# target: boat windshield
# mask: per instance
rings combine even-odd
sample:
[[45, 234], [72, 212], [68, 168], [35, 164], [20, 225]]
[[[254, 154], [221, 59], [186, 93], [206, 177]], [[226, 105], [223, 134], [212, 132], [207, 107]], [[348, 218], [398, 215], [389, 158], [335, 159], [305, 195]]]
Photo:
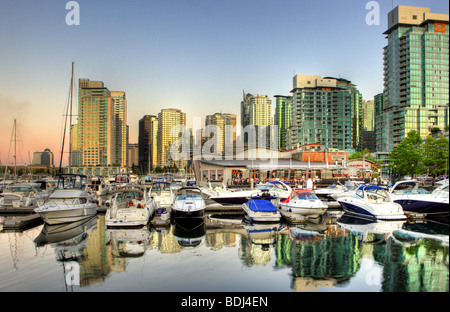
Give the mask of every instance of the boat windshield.
[[399, 195], [400, 194], [404, 195], [407, 194], [411, 195], [412, 194], [430, 194], [430, 192], [422, 188], [408, 188], [406, 189], [394, 190], [393, 194]]
[[181, 194], [177, 196], [176, 200], [199, 200], [203, 199], [201, 195], [199, 194]]
[[87, 203], [87, 199], [82, 197], [78, 198], [52, 198], [48, 203], [56, 205], [76, 205], [83, 204]]
[[122, 193], [118, 193], [116, 198], [117, 202], [117, 203], [121, 203], [123, 201], [127, 201], [135, 199], [138, 200], [142, 200], [143, 198], [143, 193], [139, 192], [126, 192]]
[[151, 193], [160, 193], [162, 191], [171, 191], [170, 184], [160, 183], [162, 184], [157, 184], [152, 186], [151, 191]]
[[271, 190], [276, 189], [283, 190], [287, 190], [283, 184], [279, 183], [272, 183], [268, 182], [258, 188], [258, 190]]
[[313, 193], [299, 193], [295, 195], [293, 199], [304, 200], [316, 200], [319, 198]]
[[31, 187], [25, 186], [14, 186], [10, 188], [11, 192], [18, 192], [22, 193], [29, 192], [33, 190]]

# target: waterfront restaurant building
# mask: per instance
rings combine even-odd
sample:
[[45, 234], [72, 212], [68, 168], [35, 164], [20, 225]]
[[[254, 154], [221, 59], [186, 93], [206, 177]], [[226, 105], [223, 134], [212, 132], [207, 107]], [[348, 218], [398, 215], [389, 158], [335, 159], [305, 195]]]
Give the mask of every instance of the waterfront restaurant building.
[[348, 152], [342, 151], [335, 149], [325, 149], [319, 144], [310, 144], [287, 151], [281, 151], [262, 148], [247, 149], [239, 153], [235, 153], [232, 159], [225, 159], [225, 157], [220, 157], [213, 159], [207, 159], [193, 160], [193, 164], [195, 176], [198, 185], [202, 186], [208, 183], [208, 181], [221, 181], [227, 186], [244, 184], [248, 184], [251, 178], [256, 182], [262, 182], [272, 179], [279, 179], [283, 181], [297, 181], [306, 180], [308, 177], [326, 179], [345, 175], [344, 170], [348, 156]]

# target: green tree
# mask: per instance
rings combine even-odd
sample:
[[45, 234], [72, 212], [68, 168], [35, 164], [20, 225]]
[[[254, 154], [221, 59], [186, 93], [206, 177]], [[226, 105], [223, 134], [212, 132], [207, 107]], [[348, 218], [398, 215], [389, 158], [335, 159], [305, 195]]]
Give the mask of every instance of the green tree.
[[449, 155], [449, 141], [446, 137], [441, 137], [438, 139], [428, 136], [421, 147], [422, 160], [424, 167], [428, 169], [429, 173], [434, 176], [445, 172], [446, 163], [448, 159]]
[[389, 155], [390, 161], [390, 166], [393, 171], [397, 174], [401, 175], [405, 175], [409, 174], [413, 176], [414, 175], [423, 172], [423, 165], [421, 161], [422, 157], [421, 148], [423, 141], [419, 134], [414, 130], [413, 130], [408, 133], [406, 138], [396, 147], [392, 151]]
[[366, 148], [361, 152], [356, 152], [349, 156], [348, 160], [355, 159], [362, 159], [363, 157], [363, 155], [365, 159], [373, 162], [376, 163], [376, 159], [375, 158], [371, 156], [371, 151]]

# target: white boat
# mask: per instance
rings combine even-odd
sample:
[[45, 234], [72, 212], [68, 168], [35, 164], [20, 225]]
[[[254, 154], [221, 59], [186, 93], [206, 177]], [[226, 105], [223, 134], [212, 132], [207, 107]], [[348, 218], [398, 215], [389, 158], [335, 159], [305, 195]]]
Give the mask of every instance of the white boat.
[[121, 227], [144, 226], [148, 224], [155, 213], [156, 209], [156, 203], [154, 199], [148, 196], [148, 194], [142, 188], [132, 187], [122, 187], [114, 191], [112, 195], [111, 205], [107, 210], [105, 216], [105, 225], [108, 227]]
[[292, 188], [284, 183], [280, 181], [270, 181], [255, 189], [251, 189], [236, 191], [230, 191], [220, 192], [216, 195], [210, 196], [209, 199], [213, 200], [217, 203], [227, 205], [227, 204], [236, 205], [241, 205], [247, 202], [249, 197], [256, 193], [254, 192], [268, 191], [275, 196], [283, 200], [287, 198], [291, 194]]
[[326, 204], [327, 204], [328, 208], [335, 208], [339, 207], [339, 203], [337, 199], [333, 198], [333, 195], [341, 193], [346, 190], [344, 185], [340, 184], [333, 183], [333, 184], [326, 188], [320, 188], [315, 190], [315, 192], [316, 196]]
[[97, 198], [101, 196], [105, 196], [109, 194], [111, 190], [110, 187], [110, 185], [107, 185], [101, 177], [95, 176], [96, 177], [92, 177], [90, 184], [90, 190]]
[[343, 208], [345, 212], [365, 219], [374, 220], [405, 220], [406, 217], [401, 206], [393, 201], [387, 189], [379, 186], [370, 185], [366, 186], [363, 185], [359, 187], [356, 193], [352, 196], [339, 198], [338, 201]]
[[440, 197], [444, 197], [448, 198], [449, 196], [449, 179], [445, 180], [441, 183], [440, 183], [438, 187], [435, 188], [432, 192], [433, 195]]
[[152, 183], [149, 192], [150, 197], [151, 197], [155, 200], [157, 205], [157, 209], [160, 208], [172, 208], [174, 197], [173, 191], [169, 182], [159, 181]]
[[393, 201], [401, 205], [406, 213], [441, 216], [449, 216], [449, 196], [437, 196], [437, 194], [433, 194], [426, 190], [420, 187], [420, 182], [415, 180], [408, 180], [404, 181], [400, 181], [396, 182], [390, 191]]
[[87, 178], [85, 175], [68, 174], [64, 174], [59, 176], [57, 189], [53, 192], [43, 204], [34, 210], [47, 224], [59, 224], [78, 221], [96, 215], [98, 207], [97, 204], [87, 190], [87, 186], [86, 182]]
[[302, 221], [303, 217], [306, 216], [312, 218], [318, 217], [324, 214], [327, 210], [328, 206], [321, 201], [315, 194], [313, 190], [301, 189], [294, 189], [291, 193], [289, 197], [285, 200], [280, 202], [279, 209], [283, 217], [292, 222], [298, 221]]
[[362, 181], [349, 181], [345, 183], [345, 184], [342, 188], [338, 188], [339, 191], [333, 191], [328, 195], [332, 198], [336, 200], [341, 197], [351, 196], [355, 194], [359, 187], [365, 183]]
[[177, 218], [184, 217], [190, 218], [199, 217], [203, 217], [205, 212], [206, 206], [201, 190], [197, 187], [182, 187], [177, 191], [173, 206], [173, 217]]
[[274, 196], [269, 192], [265, 191], [261, 193], [250, 197], [246, 203], [242, 204], [242, 206], [245, 216], [249, 221], [254, 222], [279, 222], [281, 218], [281, 215], [279, 211], [275, 206], [273, 201], [277, 202], [278, 198]]
[[40, 184], [34, 183], [29, 183], [22, 182], [18, 183], [13, 183], [7, 186], [7, 187], [0, 195], [0, 207], [24, 208], [25, 207], [36, 207], [43, 204], [43, 203], [48, 197], [50, 193], [44, 192], [39, 188]]

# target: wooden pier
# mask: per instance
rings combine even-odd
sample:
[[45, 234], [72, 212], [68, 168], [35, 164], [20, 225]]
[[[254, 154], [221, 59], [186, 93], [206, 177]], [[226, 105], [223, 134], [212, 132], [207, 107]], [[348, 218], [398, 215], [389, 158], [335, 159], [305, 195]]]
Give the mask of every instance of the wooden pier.
[[23, 216], [19, 215], [9, 216], [5, 217], [3, 221], [0, 223], [0, 227], [4, 230], [23, 230], [43, 223], [43, 221], [41, 217], [37, 214], [30, 214]]

